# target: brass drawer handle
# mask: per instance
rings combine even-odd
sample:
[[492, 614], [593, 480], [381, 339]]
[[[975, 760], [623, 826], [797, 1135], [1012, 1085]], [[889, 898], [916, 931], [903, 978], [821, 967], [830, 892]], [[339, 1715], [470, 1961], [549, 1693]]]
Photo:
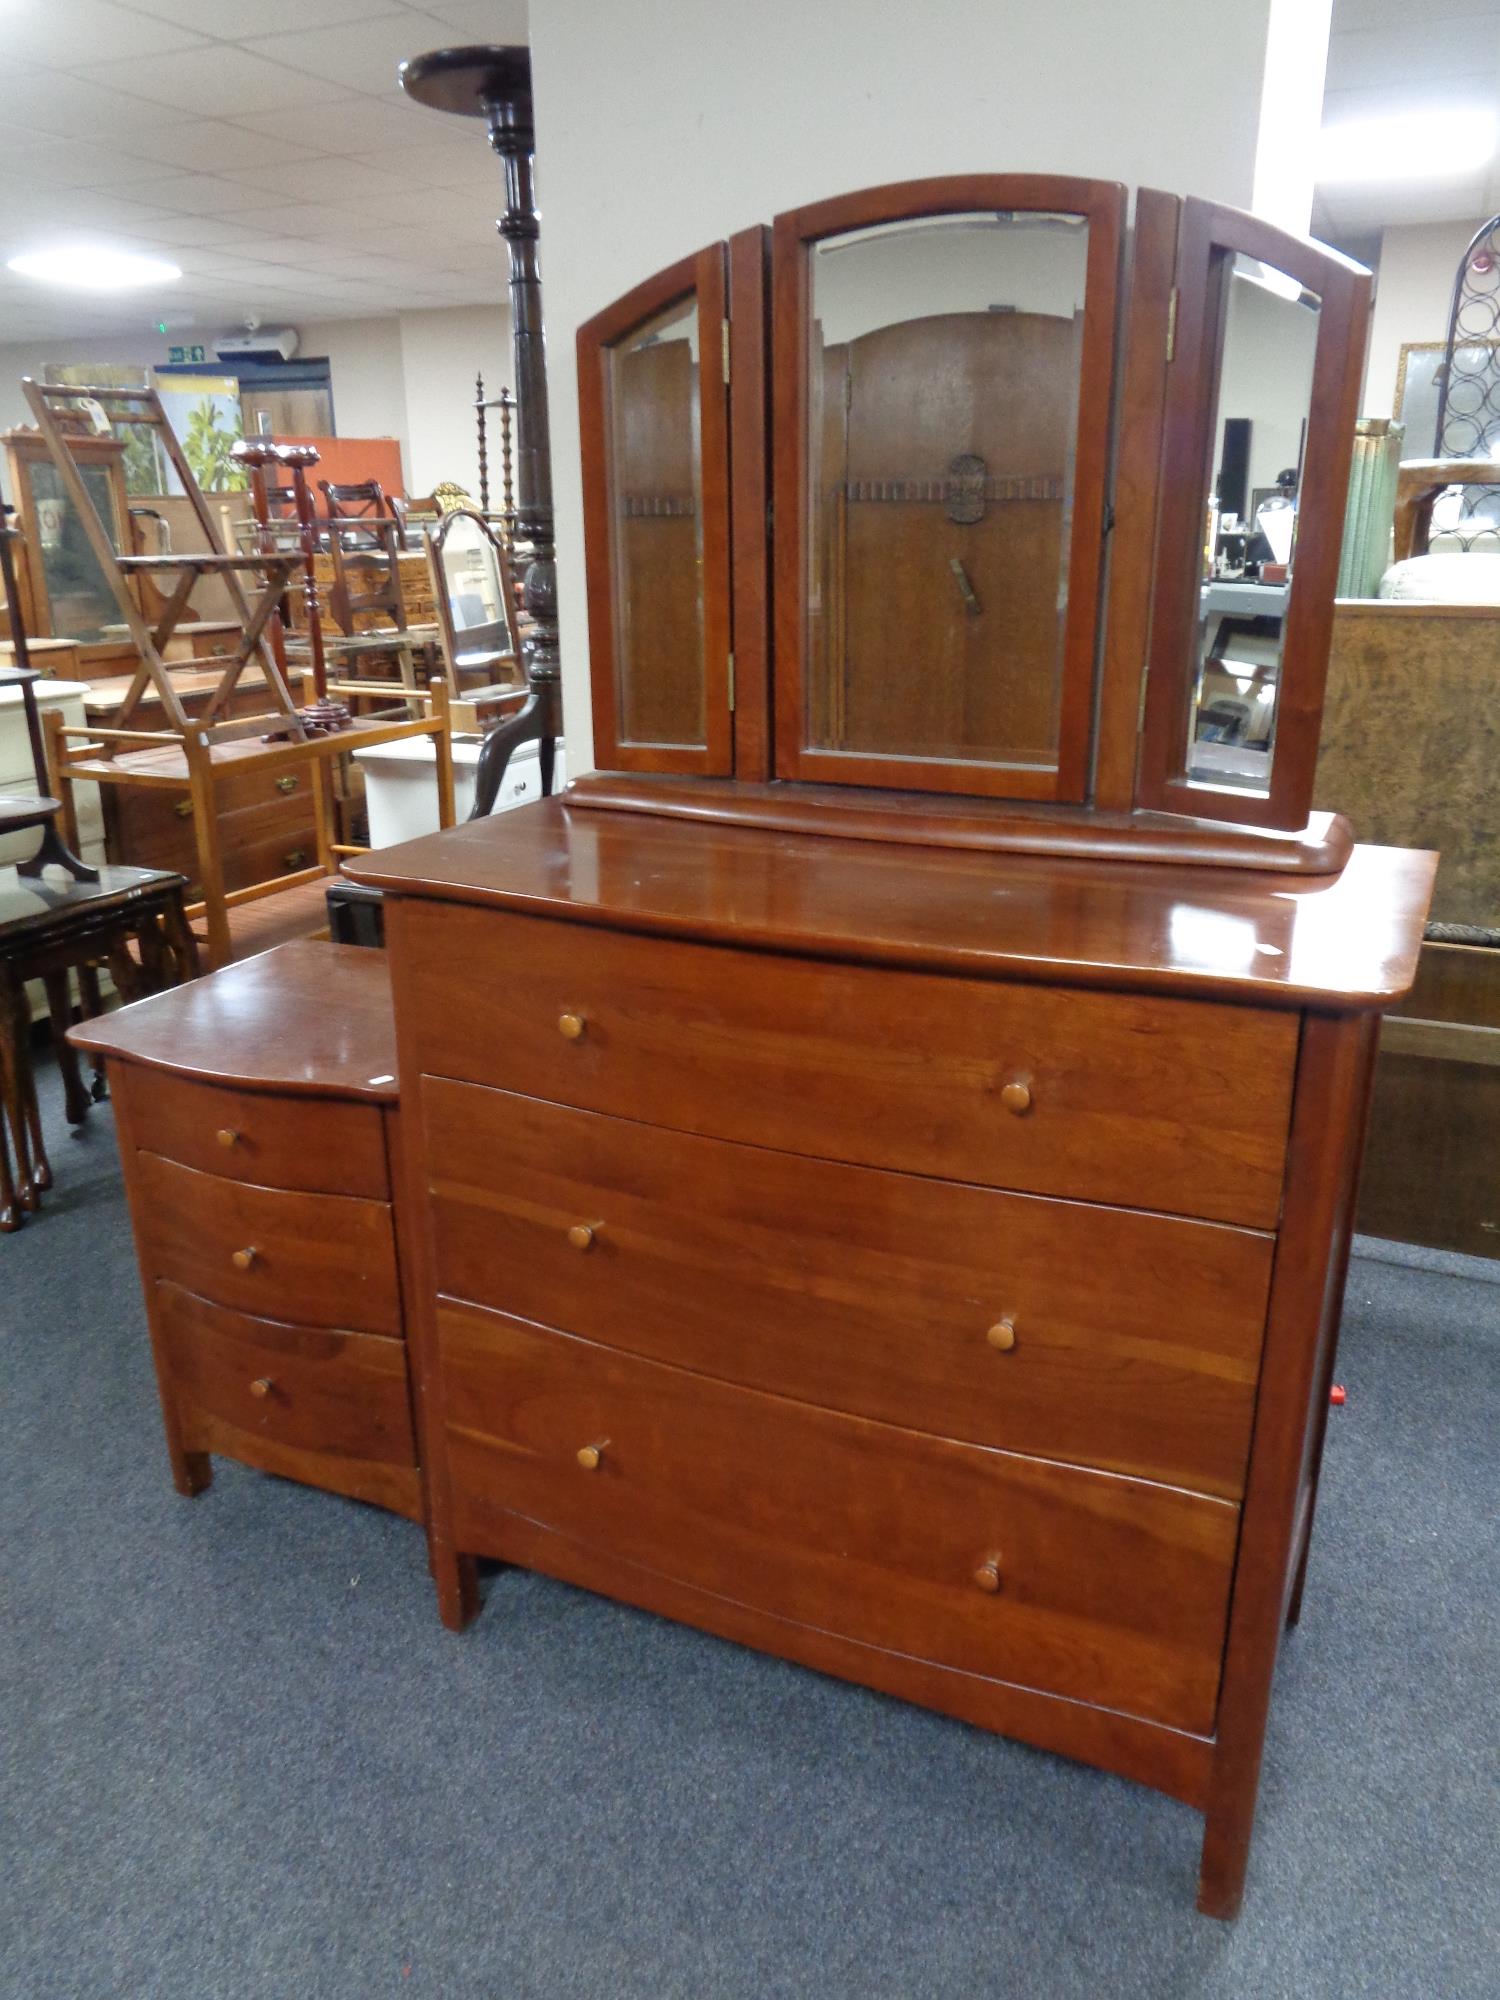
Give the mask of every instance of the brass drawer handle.
[[297, 790], [300, 780], [296, 774], [287, 774], [277, 778], [274, 782], [277, 791], [284, 794], [289, 794]]
[[273, 1379], [268, 1377], [261, 1377], [252, 1381], [249, 1386], [251, 1395], [259, 1399], [264, 1399], [270, 1395], [273, 1387]]
[[565, 1039], [576, 1041], [582, 1038], [586, 1031], [586, 1023], [584, 1017], [576, 1013], [567, 1012], [560, 1015], [557, 1023], [558, 1029]]
[[1000, 1559], [999, 1553], [995, 1552], [988, 1556], [974, 1571], [973, 1580], [977, 1587], [988, 1594], [998, 1593], [1001, 1587]]
[[1000, 1352], [1008, 1352], [1014, 1349], [1016, 1342], [1016, 1333], [1014, 1320], [1007, 1315], [988, 1328], [986, 1338], [989, 1345]]
[[231, 1261], [234, 1267], [242, 1272], [250, 1270], [260, 1254], [254, 1246], [248, 1246], [235, 1250], [232, 1254]]
[[228, 1127], [218, 1129], [215, 1135], [217, 1144], [222, 1148], [229, 1149], [239, 1143], [241, 1136], [237, 1130]]
[[597, 1231], [602, 1225], [587, 1225], [578, 1223], [568, 1227], [567, 1240], [574, 1249], [580, 1252], [585, 1252], [591, 1249], [596, 1241]]
[[1005, 1108], [1015, 1115], [1020, 1116], [1028, 1112], [1032, 1104], [1032, 1092], [1028, 1082], [1020, 1079], [1014, 1079], [1004, 1085], [1001, 1091], [1001, 1101]]
[[184, 798], [174, 804], [173, 809], [175, 816], [183, 820], [191, 819], [193, 811], [193, 803], [191, 798]]
[[597, 1470], [601, 1464], [603, 1455], [609, 1441], [604, 1440], [580, 1448], [576, 1454], [576, 1460], [580, 1467], [588, 1471]]

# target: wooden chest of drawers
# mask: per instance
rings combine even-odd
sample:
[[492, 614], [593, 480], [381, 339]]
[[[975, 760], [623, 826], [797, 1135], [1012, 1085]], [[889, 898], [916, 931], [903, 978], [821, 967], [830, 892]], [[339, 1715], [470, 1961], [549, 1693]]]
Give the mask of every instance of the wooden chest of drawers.
[[384, 887], [422, 1272], [415, 1329], [435, 1575], [450, 1624], [473, 1614], [475, 1555], [527, 1565], [1149, 1782], [1205, 1812], [1202, 1908], [1227, 1915], [1241, 1892], [1276, 1647], [1300, 1599], [1377, 1011], [1410, 981], [1432, 858], [1360, 849], [1339, 879], [1288, 884], [1215, 871], [942, 853], [546, 805], [372, 857], [354, 872]]
[[213, 1452], [419, 1518], [421, 1499], [411, 1408], [391, 1165], [397, 1142], [396, 1077], [388, 978], [380, 953], [299, 941], [85, 1025], [73, 1039], [107, 1058], [174, 1479], [184, 1493], [203, 1490]]

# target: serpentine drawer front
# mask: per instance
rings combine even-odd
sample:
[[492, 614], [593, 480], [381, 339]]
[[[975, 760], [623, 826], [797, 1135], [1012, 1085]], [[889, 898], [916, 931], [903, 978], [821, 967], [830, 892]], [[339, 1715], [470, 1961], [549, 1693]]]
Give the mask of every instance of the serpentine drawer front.
[[372, 1105], [236, 1090], [213, 1084], [174, 1079], [171, 1084], [139, 1092], [134, 1133], [140, 1149], [210, 1174], [265, 1186], [389, 1200], [389, 1188], [380, 1110]]
[[1233, 1505], [1156, 1485], [981, 1449], [729, 1386], [484, 1310], [440, 1301], [438, 1316], [456, 1527], [461, 1547], [484, 1546], [497, 1512], [541, 1523], [618, 1561], [888, 1651], [1197, 1731], [1212, 1727], [1239, 1513]]
[[715, 1137], [915, 1173], [1273, 1228], [1279, 1210], [1298, 1027], [1294, 1018], [1271, 1010], [870, 968], [648, 938], [571, 923], [418, 904], [406, 915], [412, 1019], [420, 1069]]
[[155, 1289], [186, 1448], [250, 1459], [267, 1470], [300, 1479], [419, 1518], [421, 1507], [404, 1344], [390, 1337], [292, 1324], [226, 1309], [164, 1280]]
[[1233, 1498], [1241, 1494], [1274, 1244], [1269, 1236], [1223, 1226], [1035, 1197], [793, 1156], [674, 1132], [473, 1085], [423, 1079], [423, 1116], [437, 1170], [430, 1189], [440, 1290], [543, 1323], [563, 1316], [569, 1332], [735, 1382], [938, 1434], [1158, 1479]]

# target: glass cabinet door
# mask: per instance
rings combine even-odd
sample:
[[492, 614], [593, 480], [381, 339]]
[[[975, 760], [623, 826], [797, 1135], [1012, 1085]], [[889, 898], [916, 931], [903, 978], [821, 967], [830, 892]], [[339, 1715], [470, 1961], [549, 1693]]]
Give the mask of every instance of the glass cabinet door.
[[873, 191], [779, 218], [776, 227], [776, 482], [778, 633], [777, 775], [1024, 798], [1082, 798], [1086, 783], [1123, 190], [1097, 183], [989, 177]]
[[[100, 566], [55, 465], [49, 460], [30, 460], [26, 466], [36, 543], [35, 559], [40, 569], [52, 637], [88, 644], [103, 641], [105, 626], [120, 624], [121, 616], [115, 595]], [[119, 530], [110, 471], [104, 465], [83, 463], [79, 473], [113, 546], [119, 549]]]
[[1176, 274], [1178, 311], [1164, 422], [1161, 521], [1139, 795], [1142, 806], [1295, 831], [1308, 820], [1354, 421], [1368, 279], [1344, 258], [1233, 211], [1190, 200], [1183, 205]]
[[726, 775], [732, 766], [729, 661], [729, 549], [724, 248], [719, 244], [651, 279], [579, 331], [579, 360], [596, 762], [603, 768]]

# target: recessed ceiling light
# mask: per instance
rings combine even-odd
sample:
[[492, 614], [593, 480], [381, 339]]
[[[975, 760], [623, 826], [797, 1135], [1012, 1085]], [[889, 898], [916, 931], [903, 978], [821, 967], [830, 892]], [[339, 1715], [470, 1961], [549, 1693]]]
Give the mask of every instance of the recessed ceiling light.
[[172, 282], [183, 276], [180, 267], [162, 258], [98, 246], [78, 244], [25, 253], [7, 260], [7, 269], [21, 276], [55, 287], [94, 292], [117, 292]]
[[1343, 122], [1324, 128], [1320, 135], [1317, 183], [1322, 186], [1405, 181], [1416, 179], [1455, 179], [1490, 163], [1500, 142], [1500, 122], [1493, 111], [1480, 107], [1444, 107]]

